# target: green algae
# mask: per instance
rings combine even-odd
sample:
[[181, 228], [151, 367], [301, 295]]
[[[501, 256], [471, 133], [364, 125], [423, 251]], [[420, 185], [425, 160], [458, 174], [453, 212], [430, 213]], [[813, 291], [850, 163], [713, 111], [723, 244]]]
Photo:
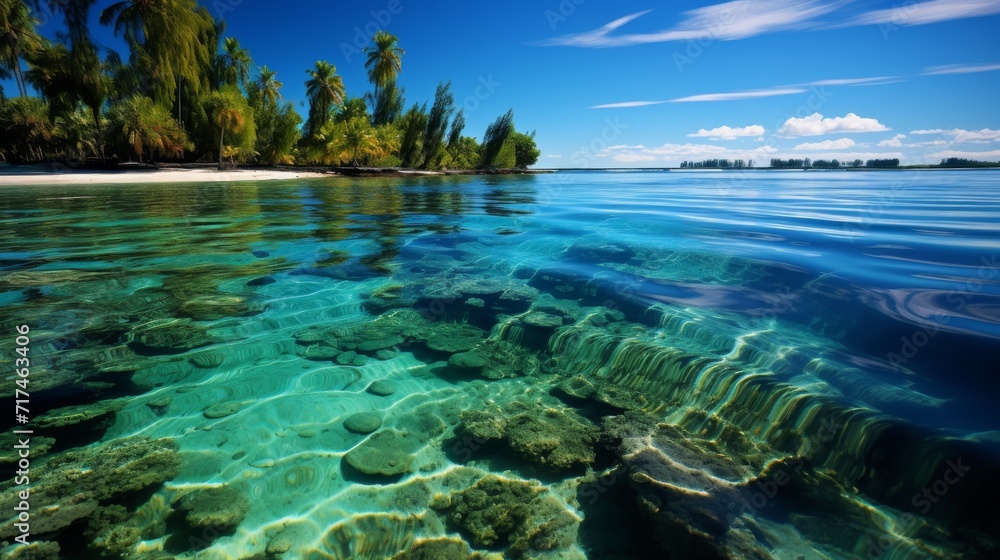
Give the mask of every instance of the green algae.
[[446, 515], [449, 525], [453, 527], [475, 546], [482, 548], [506, 548], [508, 556], [512, 558], [533, 557], [536, 553], [570, 547], [576, 538], [577, 519], [553, 499], [548, 490], [538, 484], [506, 479], [492, 475], [483, 478], [467, 489], [440, 497], [431, 504], [432, 508]]
[[599, 439], [599, 430], [588, 421], [568, 408], [550, 408], [539, 403], [533, 406], [520, 403], [513, 403], [503, 408], [495, 406], [484, 409], [473, 409], [461, 413], [462, 425], [467, 432], [477, 438], [485, 440], [498, 440], [504, 442], [515, 455], [535, 465], [552, 470], [568, 469], [590, 464], [596, 459], [595, 446]]
[[183, 516], [188, 527], [194, 530], [206, 528], [214, 528], [221, 532], [233, 530], [242, 523], [250, 508], [250, 504], [245, 492], [230, 485], [224, 485], [215, 487], [196, 489], [181, 495], [173, 504]]
[[359, 434], [368, 434], [374, 432], [380, 428], [383, 421], [381, 415], [373, 412], [363, 412], [351, 415], [344, 420], [344, 426], [348, 431]]
[[374, 434], [345, 454], [344, 459], [353, 468], [365, 474], [374, 475], [395, 476], [409, 472], [418, 444], [415, 438], [410, 437], [405, 434], [395, 430], [387, 429]]

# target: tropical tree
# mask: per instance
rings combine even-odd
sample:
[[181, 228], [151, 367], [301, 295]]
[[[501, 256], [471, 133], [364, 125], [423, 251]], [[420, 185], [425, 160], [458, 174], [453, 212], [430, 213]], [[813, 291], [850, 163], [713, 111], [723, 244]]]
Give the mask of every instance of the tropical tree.
[[529, 134], [513, 131], [508, 141], [512, 143], [514, 147], [516, 168], [524, 169], [536, 163], [540, 155], [540, 151], [537, 147], [535, 141], [535, 132], [533, 131]]
[[109, 111], [109, 127], [111, 136], [121, 148], [130, 150], [138, 155], [141, 164], [145, 152], [149, 152], [150, 157], [154, 157], [157, 153], [170, 157], [180, 157], [186, 149], [191, 149], [191, 144], [187, 136], [165, 108], [157, 104], [149, 97], [140, 94], [136, 94], [113, 105]]
[[234, 135], [234, 141], [230, 144], [235, 148], [239, 148], [241, 154], [246, 155], [246, 151], [253, 150], [253, 139], [247, 147], [245, 139], [249, 130], [251, 138], [255, 138], [255, 125], [252, 113], [246, 99], [235, 86], [227, 86], [218, 91], [210, 93], [205, 105], [211, 121], [219, 129], [219, 165], [223, 166], [226, 149], [225, 139], [227, 131]]
[[405, 102], [404, 95], [404, 90], [398, 87], [395, 82], [389, 82], [387, 85], [379, 89], [377, 93], [371, 92], [365, 94], [365, 98], [371, 106], [372, 110], [372, 121], [375, 126], [392, 123], [403, 114]]
[[337, 120], [341, 122], [346, 122], [356, 118], [362, 118], [366, 120], [370, 120], [366, 104], [364, 100], [360, 98], [349, 98], [341, 107], [337, 114]]
[[0, 101], [0, 153], [6, 161], [25, 162], [44, 159], [44, 151], [53, 138], [53, 125], [49, 118], [48, 107], [44, 101], [38, 98], [24, 96]]
[[447, 167], [455, 169], [474, 169], [480, 166], [481, 157], [480, 152], [480, 146], [475, 138], [467, 137], [462, 136], [455, 144], [448, 146], [448, 154]]
[[341, 76], [337, 75], [336, 67], [326, 61], [316, 61], [314, 69], [306, 70], [310, 77], [306, 84], [310, 107], [309, 115], [307, 124], [310, 134], [317, 132], [329, 121], [332, 108], [342, 103], [346, 95]]
[[31, 16], [30, 8], [21, 0], [0, 0], [0, 77], [13, 76], [20, 96], [27, 96], [25, 81], [21, 65], [21, 58], [30, 53], [40, 45], [40, 39], [35, 30], [37, 20]]
[[421, 105], [414, 104], [396, 123], [401, 133], [399, 153], [401, 166], [414, 168], [420, 166], [423, 161], [423, 138], [428, 122], [428, 116], [425, 104]]
[[394, 82], [401, 70], [401, 58], [406, 52], [398, 46], [398, 37], [380, 29], [373, 38], [373, 45], [362, 49], [367, 55], [365, 66], [368, 71], [369, 78], [375, 87], [375, 96], [377, 99], [379, 90], [387, 86], [390, 82]]
[[449, 150], [453, 150], [458, 144], [462, 138], [461, 135], [464, 129], [465, 125], [464, 109], [458, 112], [452, 122], [447, 147]]
[[447, 131], [448, 123], [451, 115], [454, 111], [454, 98], [450, 90], [451, 83], [438, 83], [433, 104], [429, 114], [423, 140], [423, 166], [429, 168], [435, 168], [439, 167], [443, 158], [446, 154], [444, 143], [444, 138]]
[[[485, 167], [513, 167], [515, 162], [511, 160], [510, 165], [506, 165], [508, 157], [500, 158], [509, 137], [514, 130], [513, 119], [513, 109], [498, 118], [488, 126], [482, 142], [482, 153], [481, 164]], [[509, 151], [513, 157], [513, 146]]]
[[219, 86], [230, 85], [243, 87], [250, 81], [250, 68], [253, 63], [248, 50], [244, 49], [236, 38], [229, 37], [224, 40], [223, 51], [218, 57], [217, 62], [218, 72], [217, 82]]
[[260, 96], [265, 104], [276, 104], [281, 98], [279, 91], [284, 84], [276, 79], [276, 71], [271, 70], [266, 64], [260, 68], [260, 72], [255, 83]]
[[148, 88], [156, 101], [169, 105], [181, 80], [196, 93], [208, 86], [208, 76], [205, 71], [210, 68], [215, 58], [215, 39], [217, 32], [214, 20], [205, 7], [199, 7], [196, 0], [120, 0], [103, 10], [100, 17], [100, 24], [113, 26], [114, 34], [123, 36], [130, 48], [134, 59], [142, 61], [137, 67], [145, 73]]

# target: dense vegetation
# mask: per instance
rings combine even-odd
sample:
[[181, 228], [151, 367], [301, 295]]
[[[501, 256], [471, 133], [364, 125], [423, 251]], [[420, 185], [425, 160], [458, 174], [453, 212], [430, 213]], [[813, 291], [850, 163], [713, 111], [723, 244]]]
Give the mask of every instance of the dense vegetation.
[[806, 169], [811, 168], [827, 169], [846, 168], [861, 168], [862, 166], [870, 168], [889, 168], [898, 167], [900, 162], [898, 158], [886, 159], [874, 159], [863, 162], [859, 158], [849, 162], [841, 162], [835, 159], [831, 160], [819, 160], [813, 161], [808, 158], [802, 159], [790, 159], [784, 160], [775, 158], [770, 161], [770, 168]]
[[753, 160], [746, 161], [741, 159], [734, 160], [722, 159], [709, 159], [698, 162], [690, 161], [683, 161], [680, 165], [681, 170], [690, 168], [695, 169], [703, 168], [712, 169], [737, 169], [752, 168], [754, 164]]
[[[280, 94], [282, 83], [267, 65], [258, 67], [236, 38], [225, 36], [225, 22], [217, 21], [195, 0], [120, 0], [101, 10], [98, 24], [111, 27], [128, 47], [127, 57], [93, 42], [87, 17], [97, 0], [0, 0], [0, 79], [12, 79], [18, 91], [8, 99], [0, 88], [0, 159], [17, 163], [64, 159], [212, 161], [233, 163], [398, 166], [428, 169], [457, 168], [524, 168], [537, 162], [539, 154], [532, 134], [516, 132], [510, 110], [489, 126], [482, 143], [464, 134], [465, 114], [456, 108], [449, 83], [440, 83], [429, 110], [426, 102], [406, 106], [403, 89], [397, 85], [404, 53], [395, 36], [380, 30], [364, 52], [372, 91], [350, 98], [334, 65], [322, 60], [306, 71], [309, 112], [305, 119]], [[63, 17], [64, 29], [54, 41], [38, 34], [35, 14], [45, 8]]]

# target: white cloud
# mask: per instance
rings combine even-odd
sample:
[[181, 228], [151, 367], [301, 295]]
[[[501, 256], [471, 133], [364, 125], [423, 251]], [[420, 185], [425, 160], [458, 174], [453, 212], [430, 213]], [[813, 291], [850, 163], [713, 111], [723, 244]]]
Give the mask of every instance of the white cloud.
[[848, 85], [853, 86], [876, 85], [880, 85], [892, 83], [897, 83], [901, 79], [897, 76], [879, 76], [881, 77], [838, 79], [833, 79], [821, 80], [807, 83], [802, 85], [809, 86], [825, 86]]
[[949, 65], [937, 66], [925, 68], [921, 75], [927, 75], [925, 76], [936, 75], [961, 74], [985, 72], [1000, 70], [1000, 64], [989, 64], [967, 65], [953, 64]]
[[852, 112], [843, 117], [824, 118], [821, 113], [815, 113], [809, 116], [800, 118], [789, 118], [778, 131], [779, 135], [787, 137], [808, 136], [814, 136], [833, 133], [854, 133], [887, 131], [891, 129], [880, 123], [876, 119], [860, 117]]
[[1000, 150], [996, 150], [984, 152], [976, 152], [949, 150], [939, 152], [930, 154], [926, 157], [937, 159], [943, 159], [952, 157], [979, 160], [995, 161], [1000, 159]]
[[738, 0], [695, 9], [685, 12], [685, 19], [674, 27], [651, 33], [642, 33], [611, 35], [618, 29], [652, 11], [647, 10], [622, 17], [592, 31], [558, 37], [539, 43], [546, 46], [617, 47], [676, 41], [689, 41], [698, 39], [727, 40], [741, 39], [765, 33], [802, 27], [805, 23], [831, 12], [837, 8], [838, 2], [814, 0]]
[[850, 148], [856, 146], [855, 141], [849, 138], [843, 138], [836, 140], [827, 140], [815, 143], [803, 143], [798, 145], [793, 148], [795, 150], [840, 150]]
[[965, 143], [986, 143], [994, 141], [1000, 141], [1000, 130], [996, 130], [985, 128], [978, 130], [967, 130], [957, 128], [949, 130], [940, 129], [918, 130], [911, 131], [911, 135], [926, 135], [935, 134], [945, 136], [950, 136], [950, 143], [956, 144]]
[[709, 130], [701, 129], [696, 133], [688, 134], [687, 137], [705, 137], [715, 139], [731, 140], [740, 137], [759, 137], [765, 133], [765, 128], [761, 125], [751, 125], [744, 127], [730, 127], [726, 125]]
[[763, 146], [753, 149], [732, 149], [722, 146], [707, 144], [672, 144], [668, 143], [655, 147], [647, 147], [643, 145], [618, 145], [609, 147], [596, 155], [603, 157], [608, 157], [617, 162], [623, 163], [680, 161], [684, 159], [720, 158], [739, 159], [756, 159], [758, 164], [778, 151], [774, 146]]
[[630, 101], [628, 102], [624, 102], [605, 104], [597, 105], [589, 108], [596, 109], [619, 108], [639, 107], [666, 103], [668, 101]]
[[561, 158], [564, 156], [557, 154], [547, 154], [542, 156], [544, 158]]
[[956, 128], [945, 133], [953, 137], [953, 143], [967, 143], [965, 142], [981, 143], [993, 141], [1000, 141], [1000, 130], [983, 129], [976, 131], [965, 130]]
[[957, 19], [962, 19], [1000, 13], [1000, 3], [995, 0], [930, 0], [925, 2], [911, 3], [902, 3], [895, 7], [886, 9], [876, 10], [862, 14], [849, 23], [849, 25], [864, 25], [869, 24], [903, 26], [922, 25]]
[[756, 138], [752, 141], [757, 142], [764, 142], [766, 141], [764, 137], [762, 136], [757, 138]]
[[672, 99], [671, 102], [691, 102], [714, 101], [727, 101], [760, 98], [801, 93], [808, 91], [801, 88], [773, 88], [775, 89], [745, 91], [739, 92], [704, 94]]
[[890, 139], [884, 140], [879, 142], [878, 145], [880, 147], [894, 147], [898, 148], [903, 146], [901, 140], [906, 138], [907, 136], [903, 134], [898, 134]]

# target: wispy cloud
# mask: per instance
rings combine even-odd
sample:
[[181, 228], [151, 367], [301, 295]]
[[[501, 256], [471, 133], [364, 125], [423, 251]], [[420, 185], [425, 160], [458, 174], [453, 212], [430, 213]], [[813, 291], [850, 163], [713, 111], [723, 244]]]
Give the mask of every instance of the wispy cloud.
[[910, 26], [930, 24], [949, 20], [962, 19], [1000, 13], [1000, 3], [995, 0], [930, 0], [925, 2], [909, 3], [903, 3], [892, 8], [871, 11], [860, 15], [841, 26], [864, 25], [883, 25]]
[[884, 140], [879, 142], [876, 146], [883, 147], [894, 147], [898, 148], [903, 146], [902, 140], [908, 137], [904, 134], [897, 134], [889, 139]]
[[815, 143], [803, 143], [798, 145], [793, 148], [795, 150], [839, 150], [846, 149], [856, 146], [854, 140], [847, 138], [843, 138], [836, 140], [827, 140]]
[[809, 90], [801, 88], [771, 88], [773, 89], [755, 90], [726, 93], [719, 93], [703, 94], [673, 99], [669, 101], [676, 103], [687, 102], [728, 101], [759, 98], [804, 93]]
[[925, 68], [921, 75], [929, 76], [934, 75], [963, 74], [995, 71], [1000, 70], [1000, 64], [992, 64], [963, 65], [959, 64], [945, 65]]
[[840, 2], [813, 0], [737, 0], [684, 12], [685, 19], [673, 27], [656, 32], [613, 35], [613, 32], [649, 12], [648, 10], [624, 16], [592, 31], [557, 37], [537, 44], [548, 46], [603, 47], [619, 47], [655, 43], [711, 38], [717, 40], [737, 40], [765, 33], [801, 27], [805, 23], [835, 10]]
[[821, 113], [815, 113], [806, 117], [799, 118], [795, 117], [788, 119], [776, 133], [780, 136], [788, 137], [813, 136], [834, 133], [853, 133], [886, 131], [891, 130], [876, 119], [861, 117], [853, 113], [849, 113], [843, 117], [824, 118]]
[[715, 139], [731, 140], [740, 137], [759, 137], [765, 133], [765, 128], [761, 125], [751, 125], [743, 127], [732, 127], [724, 125], [710, 130], [704, 129], [700, 129], [698, 132], [686, 135], [689, 137], [705, 137]]
[[808, 86], [812, 87], [845, 85], [854, 86], [879, 85], [894, 83], [898, 83], [902, 79], [898, 76], [882, 76], [878, 77], [839, 79], [833, 79], [821, 80], [798, 85]]
[[926, 135], [935, 134], [950, 137], [950, 143], [954, 144], [969, 143], [984, 143], [1000, 141], [1000, 130], [985, 128], [978, 130], [968, 130], [956, 128], [949, 130], [940, 129], [916, 130], [910, 132], [911, 135]]
[[629, 101], [627, 102], [612, 103], [593, 106], [589, 108], [596, 109], [622, 108], [639, 107], [666, 103], [669, 101]]
[[1000, 150], [995, 150], [983, 152], [976, 152], [949, 150], [939, 152], [930, 154], [926, 157], [936, 159], [941, 158], [941, 159], [954, 157], [978, 160], [986, 160], [995, 161], [1000, 159]]

